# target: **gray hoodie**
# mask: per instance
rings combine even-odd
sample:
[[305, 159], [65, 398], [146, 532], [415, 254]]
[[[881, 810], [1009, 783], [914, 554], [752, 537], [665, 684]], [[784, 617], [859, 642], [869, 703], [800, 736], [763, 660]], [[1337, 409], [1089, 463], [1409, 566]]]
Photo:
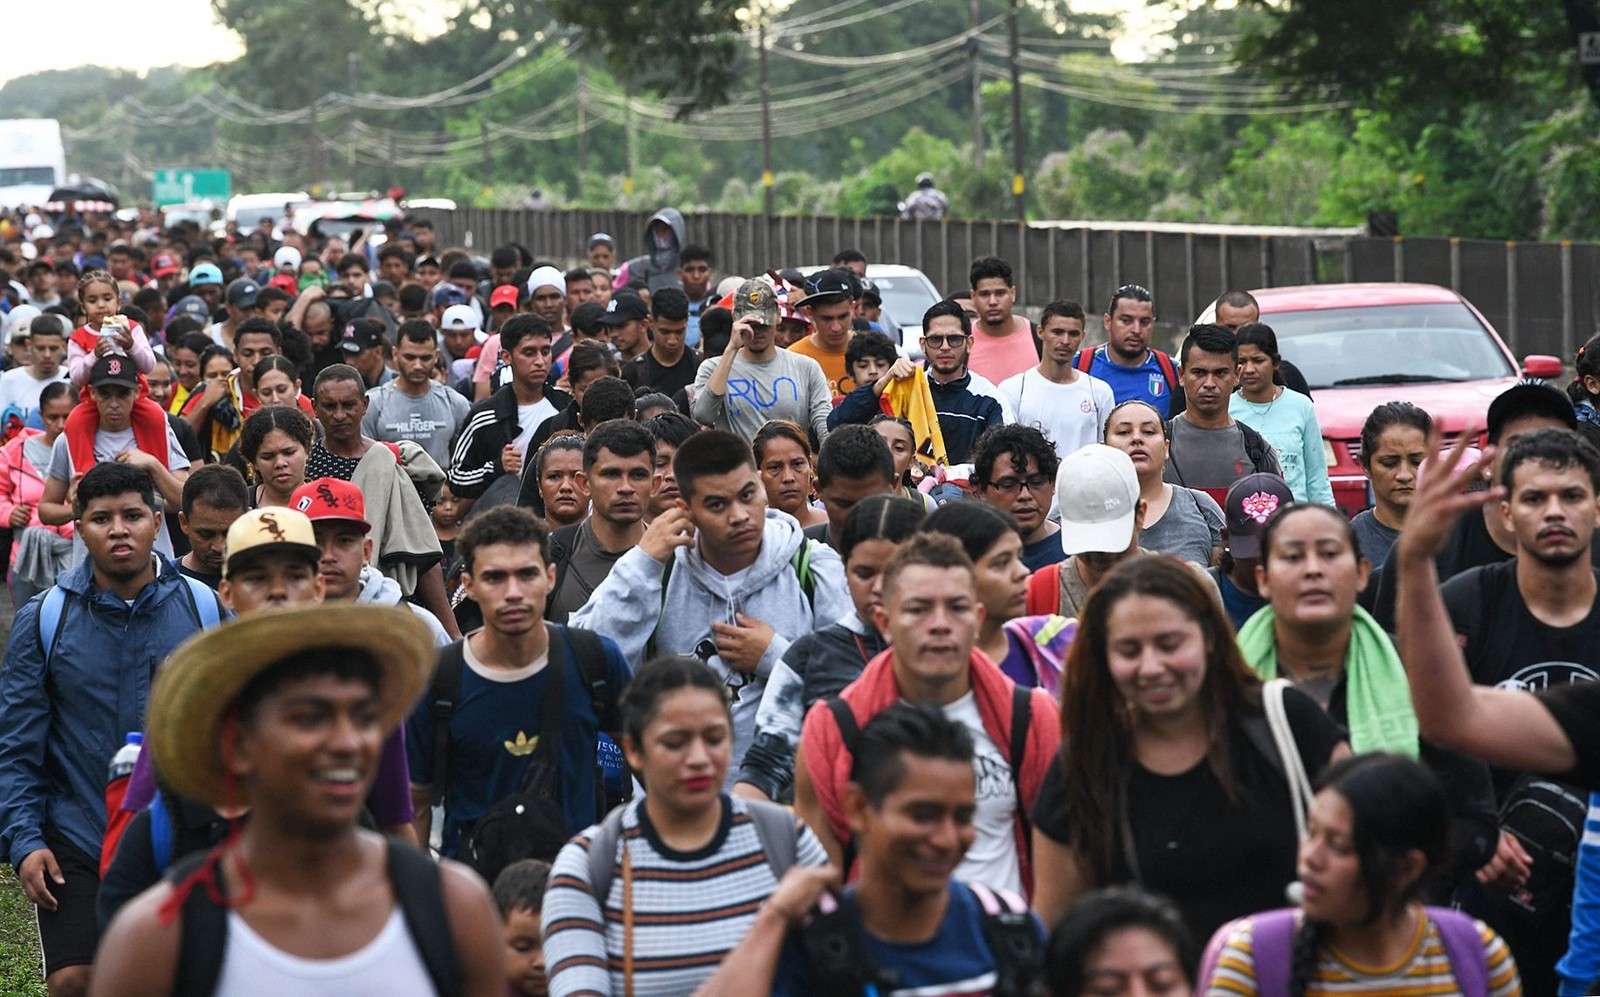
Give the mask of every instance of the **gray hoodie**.
[[711, 637], [711, 622], [728, 622], [735, 611], [765, 621], [776, 632], [753, 676], [736, 672], [713, 654], [706, 663], [725, 681], [739, 687], [732, 707], [735, 739], [728, 780], [730, 787], [752, 738], [766, 680], [794, 640], [854, 610], [838, 554], [828, 547], [813, 543], [809, 565], [814, 581], [814, 613], [790, 560], [805, 540], [796, 521], [784, 513], [769, 509], [760, 551], [754, 564], [740, 576], [726, 577], [706, 564], [695, 545], [678, 549], [665, 600], [660, 589], [664, 566], [637, 546], [622, 556], [582, 608], [570, 617], [569, 623], [614, 639], [633, 668], [641, 663], [653, 632], [656, 655], [694, 655], [696, 646]]
[[404, 600], [399, 583], [383, 574], [370, 565], [363, 565], [359, 578], [361, 586], [356, 598], [356, 603], [389, 606], [403, 605], [414, 613], [432, 632], [435, 644], [440, 648], [453, 642], [440, 623], [431, 613], [419, 606]]
[[[682, 287], [677, 274], [679, 253], [685, 242], [685, 223], [681, 212], [671, 207], [661, 209], [648, 219], [643, 236], [644, 253], [628, 260], [624, 265], [629, 281], [643, 277], [651, 293], [663, 287]], [[667, 244], [658, 245], [652, 237], [651, 226], [658, 221], [666, 223], [672, 231], [672, 237]]]

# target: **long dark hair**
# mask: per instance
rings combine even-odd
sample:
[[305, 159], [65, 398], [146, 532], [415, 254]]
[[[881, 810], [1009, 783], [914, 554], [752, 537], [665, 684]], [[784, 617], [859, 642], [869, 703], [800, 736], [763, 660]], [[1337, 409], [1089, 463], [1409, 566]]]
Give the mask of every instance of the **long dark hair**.
[[1116, 566], [1091, 593], [1079, 617], [1079, 629], [1063, 669], [1061, 770], [1065, 785], [1064, 812], [1081, 847], [1094, 885], [1109, 883], [1122, 845], [1127, 786], [1133, 762], [1129, 713], [1111, 675], [1108, 650], [1110, 614], [1122, 599], [1139, 594], [1170, 601], [1199, 625], [1207, 647], [1206, 671], [1198, 693], [1208, 728], [1207, 762], [1231, 799], [1238, 799], [1238, 787], [1231, 771], [1228, 725], [1262, 713], [1259, 679], [1250, 671], [1234, 640], [1231, 624], [1219, 601], [1193, 567], [1171, 556], [1151, 555], [1128, 558]]
[[[1440, 780], [1424, 764], [1395, 754], [1373, 753], [1345, 759], [1329, 767], [1316, 782], [1317, 792], [1332, 790], [1344, 799], [1352, 814], [1352, 837], [1370, 907], [1360, 924], [1367, 925], [1415, 900], [1427, 882], [1429, 872], [1440, 867], [1447, 857], [1449, 803]], [[1317, 959], [1317, 951], [1332, 926], [1306, 918], [1298, 930], [1291, 965], [1290, 994], [1303, 995]], [[1426, 862], [1423, 872], [1407, 883], [1402, 880], [1405, 862], [1412, 851], [1420, 851]]]

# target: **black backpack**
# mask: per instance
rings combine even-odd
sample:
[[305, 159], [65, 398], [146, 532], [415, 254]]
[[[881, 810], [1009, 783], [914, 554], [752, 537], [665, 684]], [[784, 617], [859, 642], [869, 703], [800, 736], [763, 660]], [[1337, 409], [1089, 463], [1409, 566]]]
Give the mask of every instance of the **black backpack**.
[[560, 592], [567, 576], [571, 557], [576, 548], [582, 521], [561, 527], [551, 532], [550, 537], [551, 558], [549, 562], [556, 566], [556, 574], [546, 600], [546, 619], [550, 617], [557, 596]]
[[1568, 785], [1534, 775], [1522, 775], [1511, 787], [1501, 808], [1501, 826], [1517, 837], [1533, 860], [1529, 878], [1522, 889], [1512, 894], [1511, 902], [1540, 924], [1552, 917], [1564, 919], [1570, 915], [1579, 846], [1583, 835], [1588, 808], [1587, 796]]
[[[388, 874], [410, 936], [438, 994], [451, 995], [461, 993], [462, 979], [460, 963], [446, 910], [439, 866], [414, 847], [386, 838]], [[228, 938], [227, 909], [215, 900], [206, 884], [195, 884], [189, 891], [181, 911], [182, 927], [173, 997], [207, 997], [214, 993], [221, 974]], [[186, 856], [166, 873], [167, 882], [175, 886], [185, 880], [212, 856], [211, 849]], [[225, 885], [219, 869], [213, 877], [217, 899], [226, 900]]]
[[[568, 824], [563, 805], [560, 747], [567, 662], [572, 661], [589, 688], [600, 730], [618, 730], [604, 669], [605, 653], [598, 636], [591, 632], [546, 623], [550, 635], [544, 703], [537, 744], [517, 791], [494, 803], [475, 823], [462, 825], [457, 857], [490, 883], [507, 864], [527, 857], [551, 861], [577, 830]], [[444, 652], [433, 682], [434, 755], [431, 782], [434, 801], [442, 797], [449, 780], [450, 721], [459, 698], [465, 661], [459, 642]], [[596, 766], [596, 820], [614, 803], [606, 796], [602, 767]]]
[[[867, 945], [858, 906], [852, 893], [825, 893], [798, 933], [811, 970], [811, 986], [813, 993], [838, 995], [887, 993], [900, 987], [899, 975], [876, 964]], [[994, 997], [1028, 997], [1040, 972], [1042, 948], [1028, 904], [1019, 897], [974, 883], [964, 885], [971, 890], [983, 909], [984, 936], [996, 962]], [[951, 889], [962, 889], [962, 884], [951, 883]]]

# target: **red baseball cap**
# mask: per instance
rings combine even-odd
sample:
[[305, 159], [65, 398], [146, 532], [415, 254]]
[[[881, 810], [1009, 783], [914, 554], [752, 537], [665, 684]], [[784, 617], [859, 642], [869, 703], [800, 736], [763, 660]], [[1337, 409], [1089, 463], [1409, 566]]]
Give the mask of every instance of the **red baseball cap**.
[[324, 477], [305, 483], [294, 492], [291, 501], [291, 507], [307, 516], [314, 523], [321, 521], [345, 521], [360, 525], [364, 531], [370, 530], [370, 525], [365, 518], [363, 497], [359, 489], [350, 482], [341, 479]]
[[502, 305], [509, 305], [514, 308], [518, 305], [519, 289], [514, 285], [502, 285], [494, 289], [490, 297], [490, 308], [498, 307]]
[[181, 269], [173, 255], [162, 253], [155, 256], [152, 262], [152, 274], [157, 277], [167, 276], [179, 273]]

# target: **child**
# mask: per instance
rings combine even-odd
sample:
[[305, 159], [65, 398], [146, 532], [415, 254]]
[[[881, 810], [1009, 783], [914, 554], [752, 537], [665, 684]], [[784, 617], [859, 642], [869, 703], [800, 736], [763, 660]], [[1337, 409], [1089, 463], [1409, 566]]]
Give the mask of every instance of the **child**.
[[509, 864], [495, 879], [492, 893], [503, 922], [505, 969], [509, 994], [525, 997], [544, 997], [548, 993], [540, 921], [542, 905], [551, 865], [545, 861], [526, 859]]
[[431, 511], [431, 520], [443, 552], [443, 561], [447, 564], [454, 559], [455, 542], [460, 529], [460, 505], [447, 484], [440, 486], [439, 494]]
[[72, 386], [82, 388], [96, 360], [103, 354], [114, 353], [130, 356], [141, 375], [154, 369], [155, 357], [143, 329], [120, 315], [121, 303], [117, 283], [107, 271], [92, 270], [85, 273], [78, 282], [77, 297], [84, 310], [84, 323], [69, 337], [67, 363]]
[[67, 353], [70, 384], [80, 391], [80, 400], [90, 403], [74, 407], [63, 429], [73, 453], [74, 467], [84, 472], [95, 463], [93, 445], [101, 418], [88, 386], [90, 374], [101, 356], [115, 354], [128, 357], [137, 372], [138, 387], [131, 412], [131, 424], [137, 448], [156, 457], [163, 464], [167, 463], [170, 431], [165, 410], [149, 398], [145, 374], [154, 369], [155, 357], [143, 329], [120, 314], [121, 302], [117, 281], [105, 270], [88, 270], [79, 280], [76, 293], [83, 310], [84, 323], [69, 336]]

